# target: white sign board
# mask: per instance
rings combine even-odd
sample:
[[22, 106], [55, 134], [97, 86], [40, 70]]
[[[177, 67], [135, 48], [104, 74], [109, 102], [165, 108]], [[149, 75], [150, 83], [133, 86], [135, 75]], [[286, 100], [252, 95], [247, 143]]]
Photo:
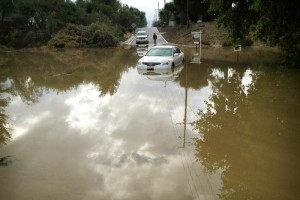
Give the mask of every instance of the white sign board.
[[241, 51], [242, 50], [242, 46], [240, 45], [234, 45], [234, 51]]

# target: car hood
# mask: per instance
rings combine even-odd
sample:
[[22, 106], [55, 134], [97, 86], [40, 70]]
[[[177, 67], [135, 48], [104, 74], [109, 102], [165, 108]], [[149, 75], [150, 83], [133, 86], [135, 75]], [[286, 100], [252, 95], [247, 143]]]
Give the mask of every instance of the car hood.
[[146, 38], [148, 36], [146, 35], [140, 35], [135, 37], [139, 38]]
[[138, 61], [143, 62], [164, 62], [170, 60], [171, 60], [172, 57], [170, 55], [170, 57], [154, 56], [145, 56]]

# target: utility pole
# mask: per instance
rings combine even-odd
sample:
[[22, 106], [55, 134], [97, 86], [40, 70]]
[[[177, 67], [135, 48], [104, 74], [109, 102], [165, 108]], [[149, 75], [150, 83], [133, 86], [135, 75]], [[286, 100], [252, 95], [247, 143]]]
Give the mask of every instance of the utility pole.
[[157, 17], [158, 15], [157, 20], [158, 22], [159, 18], [159, 2], [158, 0], [158, 4]]
[[184, 118], [182, 123], [175, 123], [180, 125], [182, 124], [184, 125], [183, 138], [183, 145], [179, 148], [185, 148], [185, 144], [187, 143], [186, 140], [186, 129], [187, 124], [192, 124], [187, 122], [187, 108], [188, 96], [188, 92], [187, 77], [187, 73], [188, 73], [187, 69], [187, 65], [184, 66], [186, 67], [184, 67], [186, 71], [185, 72], [185, 105], [184, 114]]

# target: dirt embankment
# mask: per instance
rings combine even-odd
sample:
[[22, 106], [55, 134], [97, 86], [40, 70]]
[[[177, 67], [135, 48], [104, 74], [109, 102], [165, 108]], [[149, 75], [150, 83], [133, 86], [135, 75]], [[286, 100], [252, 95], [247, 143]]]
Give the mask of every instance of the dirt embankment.
[[173, 43], [183, 45], [193, 45], [193, 41], [192, 39], [191, 32], [197, 31], [202, 31], [202, 44], [204, 45], [215, 46], [224, 46], [227, 42], [228, 41], [227, 37], [227, 33], [225, 29], [223, 28], [218, 28], [216, 23], [214, 22], [205, 22], [201, 23], [191, 24], [189, 28], [185, 26], [163, 27], [159, 28], [159, 30], [163, 35], [166, 40], [170, 43]]

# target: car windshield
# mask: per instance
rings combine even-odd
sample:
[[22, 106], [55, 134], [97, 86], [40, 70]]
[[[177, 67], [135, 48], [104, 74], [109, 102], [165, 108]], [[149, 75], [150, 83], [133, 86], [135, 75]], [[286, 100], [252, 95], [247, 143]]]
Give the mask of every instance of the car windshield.
[[146, 32], [138, 32], [137, 35], [146, 35]]
[[154, 48], [150, 49], [147, 53], [146, 56], [172, 56], [172, 49], [170, 48]]

